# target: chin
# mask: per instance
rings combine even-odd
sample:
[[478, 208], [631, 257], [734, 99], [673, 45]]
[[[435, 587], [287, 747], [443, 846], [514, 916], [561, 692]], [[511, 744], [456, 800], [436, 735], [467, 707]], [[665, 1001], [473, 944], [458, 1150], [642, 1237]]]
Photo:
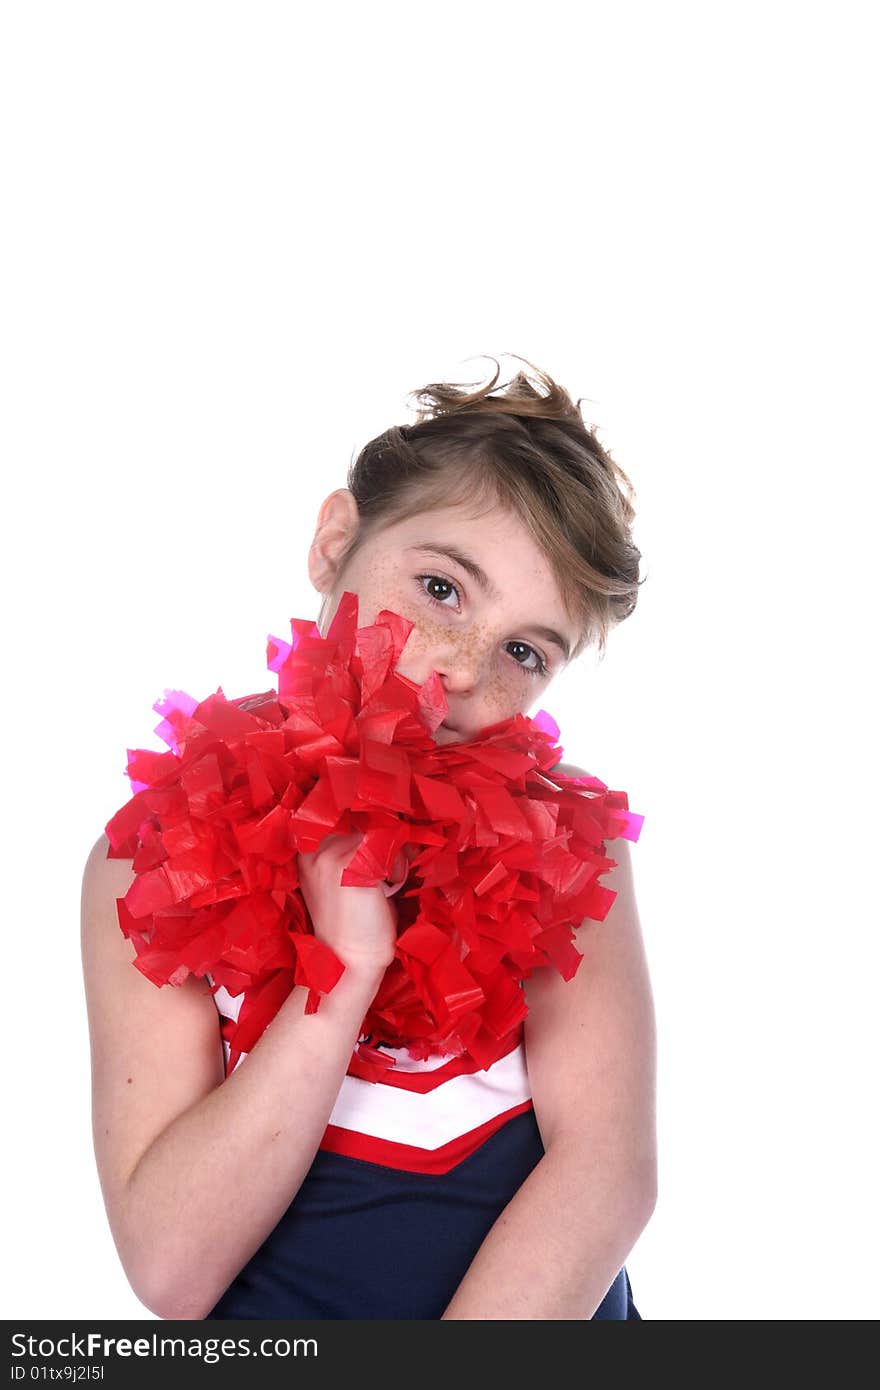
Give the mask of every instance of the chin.
[[466, 740], [466, 735], [446, 726], [445, 724], [441, 724], [436, 730], [434, 734], [435, 741], [439, 744], [462, 741]]

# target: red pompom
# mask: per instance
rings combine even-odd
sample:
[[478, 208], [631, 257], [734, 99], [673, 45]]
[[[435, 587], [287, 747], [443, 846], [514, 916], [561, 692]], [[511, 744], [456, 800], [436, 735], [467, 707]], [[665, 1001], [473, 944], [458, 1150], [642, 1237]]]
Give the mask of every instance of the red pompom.
[[625, 791], [612, 791], [596, 777], [548, 773], [561, 757], [558, 727], [545, 711], [489, 725], [472, 741], [438, 745], [432, 736], [448, 711], [437, 672], [420, 687], [394, 670], [413, 624], [385, 609], [371, 626], [357, 629], [357, 595], [345, 592], [325, 639], [313, 622], [291, 619], [292, 644], [270, 637], [266, 665], [278, 675], [278, 689], [228, 701], [221, 688], [201, 702], [169, 690], [153, 707], [165, 717], [157, 730], [171, 751], [127, 750], [132, 797], [106, 824], [111, 857], [132, 858], [135, 878], [117, 907], [121, 930], [136, 946], [135, 966], [158, 986], [210, 973], [215, 986], [244, 997], [237, 1022], [225, 1025], [229, 1070], [254, 1044], [296, 983], [309, 986], [306, 1012], [314, 1012], [344, 971], [335, 953], [315, 936], [299, 887], [296, 853], [315, 851], [328, 834], [363, 834], [340, 883], [367, 887], [393, 879], [395, 865], [410, 864], [397, 896], [399, 926], [396, 954], [363, 1021], [360, 1068], [394, 1064], [374, 1044], [403, 1047], [416, 1059], [467, 1054], [482, 1068], [503, 1056], [527, 1012], [521, 983], [537, 967], [550, 964], [569, 980], [581, 962], [573, 931], [586, 919], [603, 920], [616, 894], [598, 881], [616, 862], [604, 855], [606, 838], [638, 839], [644, 817], [630, 811]]

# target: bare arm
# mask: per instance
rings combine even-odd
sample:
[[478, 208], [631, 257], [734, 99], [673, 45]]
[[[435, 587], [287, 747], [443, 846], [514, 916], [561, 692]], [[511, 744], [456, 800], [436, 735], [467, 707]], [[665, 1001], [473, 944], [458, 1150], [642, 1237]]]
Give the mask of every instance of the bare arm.
[[[82, 882], [82, 950], [92, 1054], [92, 1120], [96, 1159], [110, 1226], [124, 1268], [137, 1297], [158, 1316], [172, 1319], [203, 1318], [276, 1225], [299, 1188], [313, 1160], [343, 1080], [362, 1021], [384, 972], [385, 963], [369, 951], [347, 960], [344, 974], [313, 1015], [303, 1014], [308, 990], [297, 985], [241, 1065], [225, 1080], [217, 1009], [205, 982], [189, 977], [182, 986], [157, 988], [132, 966], [135, 952], [118, 927], [115, 899], [124, 895], [132, 879], [131, 860], [106, 860], [107, 840], [102, 836], [91, 851]], [[342, 889], [355, 894], [374, 890]]]
[[607, 851], [618, 863], [603, 881], [618, 894], [603, 922], [585, 923], [577, 942], [585, 957], [570, 982], [545, 967], [525, 982], [529, 1014], [524, 1023], [527, 1061], [536, 1117], [546, 1152], [490, 1230], [442, 1317], [449, 1319], [590, 1319], [653, 1213], [657, 1194], [656, 1086], [656, 1020], [646, 956], [634, 890], [631, 856], [627, 840], [610, 840]]

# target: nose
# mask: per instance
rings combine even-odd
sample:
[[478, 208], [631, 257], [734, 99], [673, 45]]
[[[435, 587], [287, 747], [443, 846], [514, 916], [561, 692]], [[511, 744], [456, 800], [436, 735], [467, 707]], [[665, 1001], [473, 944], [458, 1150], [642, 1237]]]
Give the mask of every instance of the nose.
[[476, 731], [485, 724], [483, 685], [489, 678], [489, 671], [483, 667], [487, 660], [487, 652], [471, 643], [458, 645], [445, 642], [429, 646], [413, 658], [412, 667], [402, 673], [422, 686], [432, 673], [436, 671], [446, 699], [450, 729], [440, 726], [434, 734], [438, 742], [461, 741], [474, 736]]
[[470, 737], [468, 730], [474, 725], [482, 722], [478, 714], [479, 698], [476, 692], [479, 684], [479, 667], [473, 656], [467, 657], [455, 652], [448, 653], [437, 655], [434, 668], [440, 679], [447, 705], [447, 718], [453, 730], [438, 729], [435, 736], [441, 744], [451, 738], [456, 741]]
[[473, 662], [450, 657], [448, 652], [423, 653], [419, 660], [408, 664], [402, 660], [397, 666], [398, 671], [416, 684], [423, 686], [433, 672], [437, 673], [446, 699], [449, 722], [463, 734], [464, 727], [472, 722], [478, 684], [478, 674]]
[[476, 663], [453, 659], [449, 661], [437, 661], [434, 667], [442, 682], [444, 689], [459, 695], [471, 694], [475, 689], [478, 683], [478, 673]]
[[482, 681], [488, 653], [474, 642], [447, 642], [436, 645], [426, 653], [426, 661], [430, 663], [427, 669], [436, 671], [442, 682], [445, 690], [458, 696], [472, 697], [478, 690]]

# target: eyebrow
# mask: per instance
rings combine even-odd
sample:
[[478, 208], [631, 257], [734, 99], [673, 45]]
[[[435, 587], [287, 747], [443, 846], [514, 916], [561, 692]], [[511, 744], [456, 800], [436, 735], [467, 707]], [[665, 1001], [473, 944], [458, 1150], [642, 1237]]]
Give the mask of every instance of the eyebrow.
[[[460, 566], [475, 581], [488, 597], [497, 599], [502, 596], [478, 562], [455, 546], [444, 542], [420, 542], [407, 547], [408, 552], [418, 550], [432, 553], [449, 559]], [[564, 636], [551, 627], [533, 623], [526, 626], [525, 631], [532, 632], [557, 646], [561, 650], [566, 661], [570, 658], [570, 645]]]

